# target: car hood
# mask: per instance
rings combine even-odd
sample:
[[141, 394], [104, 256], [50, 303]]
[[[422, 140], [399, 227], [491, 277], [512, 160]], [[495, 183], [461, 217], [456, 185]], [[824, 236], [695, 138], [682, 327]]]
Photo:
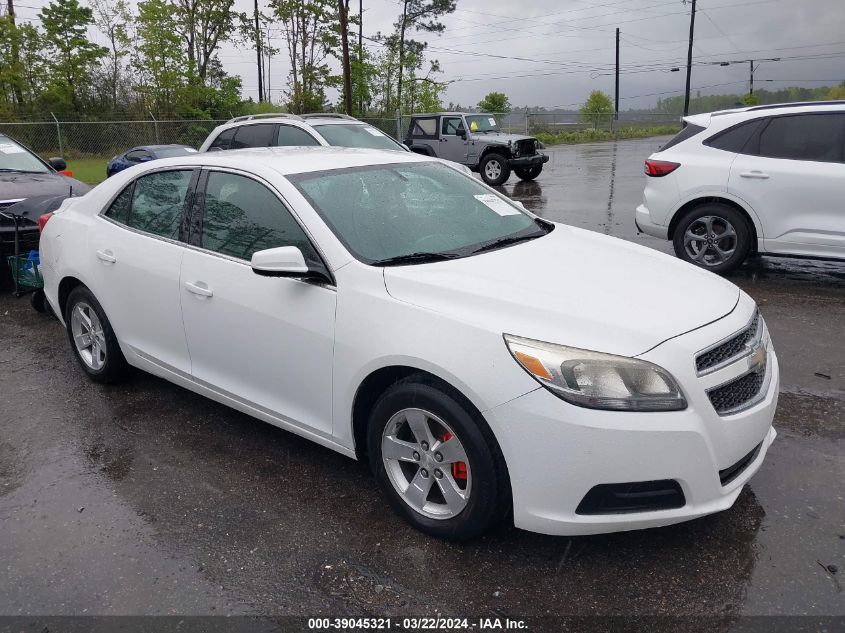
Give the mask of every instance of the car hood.
[[24, 199], [36, 196], [56, 196], [63, 195], [67, 197], [73, 195], [80, 196], [90, 191], [91, 187], [75, 179], [56, 173], [10, 173], [2, 172], [0, 176], [0, 200]]
[[535, 140], [534, 137], [524, 135], [503, 133], [499, 132], [491, 133], [484, 133], [472, 132], [472, 140], [484, 140], [488, 142], [504, 144], [508, 144], [508, 142], [516, 143], [517, 141], [528, 140]]
[[711, 273], [651, 249], [589, 231], [558, 224], [549, 235], [527, 242], [466, 258], [428, 264], [384, 268], [385, 287], [392, 297], [493, 331], [626, 356], [640, 355], [666, 340], [715, 321], [731, 312], [738, 302], [740, 290], [735, 285]]

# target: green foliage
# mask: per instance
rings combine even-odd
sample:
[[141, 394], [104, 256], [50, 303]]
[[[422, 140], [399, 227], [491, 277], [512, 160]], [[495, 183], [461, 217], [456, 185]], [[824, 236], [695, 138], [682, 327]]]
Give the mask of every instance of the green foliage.
[[842, 82], [840, 85], [829, 89], [829, 90], [823, 99], [827, 100], [845, 100], [845, 82]]
[[614, 107], [611, 98], [606, 94], [597, 90], [593, 90], [590, 94], [587, 100], [581, 108], [580, 113], [583, 120], [592, 123], [595, 129], [598, 127], [599, 123], [608, 120], [609, 116], [614, 113]]
[[478, 103], [478, 107], [481, 112], [487, 112], [497, 114], [506, 114], [510, 112], [512, 108], [508, 98], [504, 93], [498, 92], [490, 92], [485, 96], [483, 100]]
[[146, 0], [138, 4], [137, 33], [137, 57], [132, 61], [139, 80], [137, 88], [146, 107], [166, 115], [174, 113], [177, 101], [177, 94], [186, 82], [185, 65], [181, 39], [176, 28], [176, 16], [173, 6], [166, 0]]
[[81, 110], [85, 98], [89, 95], [91, 75], [96, 65], [109, 51], [95, 44], [88, 39], [87, 30], [94, 23], [91, 9], [80, 5], [77, 0], [55, 0], [43, 8], [39, 14], [44, 31], [44, 42], [47, 55], [50, 60], [48, 78], [48, 88], [56, 109], [65, 110], [70, 109]]
[[619, 129], [616, 133], [609, 130], [590, 128], [583, 130], [561, 132], [556, 134], [545, 132], [537, 132], [533, 135], [545, 145], [563, 144], [575, 144], [622, 139], [646, 138], [654, 136], [677, 134], [681, 126], [675, 126], [637, 127], [627, 127]]
[[743, 104], [746, 106], [754, 106], [759, 104], [758, 96], [752, 93], [747, 93], [743, 98]]

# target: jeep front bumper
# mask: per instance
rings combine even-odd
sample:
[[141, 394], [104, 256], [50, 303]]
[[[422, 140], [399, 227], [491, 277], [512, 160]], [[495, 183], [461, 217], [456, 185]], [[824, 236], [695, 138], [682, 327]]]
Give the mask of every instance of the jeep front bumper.
[[512, 168], [527, 168], [542, 165], [549, 161], [549, 156], [545, 154], [540, 153], [530, 156], [509, 159], [509, 163]]

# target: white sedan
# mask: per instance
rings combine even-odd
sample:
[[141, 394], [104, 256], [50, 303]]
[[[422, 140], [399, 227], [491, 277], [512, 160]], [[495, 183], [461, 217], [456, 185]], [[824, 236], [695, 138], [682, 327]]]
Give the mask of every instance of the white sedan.
[[165, 159], [120, 172], [83, 198], [69, 200], [46, 223], [40, 244], [47, 300], [67, 328], [70, 344], [84, 371], [95, 381], [111, 383], [135, 366], [354, 458], [367, 460], [390, 503], [414, 526], [436, 536], [465, 540], [481, 533], [511, 512], [516, 527], [551, 534], [585, 534], [667, 525], [729, 508], [762, 462], [775, 435], [772, 423], [778, 392], [778, 364], [766, 326], [752, 299], [728, 281], [663, 254], [599, 234], [542, 220], [483, 184], [424, 156], [375, 150], [315, 148], [266, 148]]

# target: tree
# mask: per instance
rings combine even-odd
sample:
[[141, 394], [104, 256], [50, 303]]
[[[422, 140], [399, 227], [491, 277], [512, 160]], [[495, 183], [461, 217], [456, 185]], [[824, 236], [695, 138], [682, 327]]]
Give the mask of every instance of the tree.
[[76, 112], [82, 109], [82, 92], [88, 89], [92, 70], [102, 57], [108, 54], [108, 50], [90, 41], [87, 36], [87, 28], [94, 24], [91, 8], [80, 6], [77, 0], [54, 0], [38, 13], [44, 30], [44, 45], [51, 60], [50, 69], [50, 80], [51, 88], [62, 105], [71, 105]]
[[326, 61], [330, 54], [334, 54], [338, 45], [337, 33], [333, 28], [337, 21], [337, 6], [333, 0], [271, 0], [270, 5], [281, 26], [286, 42], [291, 68], [288, 80], [287, 107], [291, 113], [301, 113], [322, 110], [325, 102], [325, 87], [331, 83], [330, 70]]
[[838, 86], [829, 89], [827, 93], [824, 97], [825, 100], [845, 100], [845, 81]]
[[122, 59], [127, 56], [130, 39], [128, 32], [128, 24], [132, 19], [126, 0], [90, 0], [96, 27], [103, 33], [109, 42], [107, 86], [111, 101], [110, 105], [112, 109], [116, 109], [118, 104], [118, 94], [123, 66]]
[[485, 96], [483, 100], [478, 103], [478, 107], [480, 111], [485, 112], [506, 114], [510, 112], [512, 108], [508, 98], [504, 93], [498, 92], [490, 92]]
[[758, 96], [752, 93], [748, 93], [743, 97], [742, 101], [745, 106], [754, 106], [759, 104]]
[[139, 77], [137, 89], [145, 98], [145, 106], [161, 113], [172, 113], [176, 105], [178, 92], [185, 80], [184, 63], [185, 56], [182, 46], [182, 40], [177, 30], [177, 20], [172, 5], [165, 0], [147, 0], [138, 4], [136, 57], [133, 62]]
[[[406, 62], [406, 50], [410, 44], [413, 51], [419, 59], [421, 51], [426, 47], [425, 43], [406, 39], [407, 33], [415, 31], [440, 34], [446, 29], [438, 18], [456, 11], [456, 0], [402, 0], [403, 13], [395, 24], [396, 29], [395, 44], [398, 50], [397, 101], [401, 107], [402, 101], [403, 84]], [[417, 50], [413, 50], [415, 45]]]
[[601, 91], [595, 90], [590, 93], [587, 100], [580, 110], [580, 113], [583, 120], [593, 123], [595, 129], [598, 127], [599, 122], [605, 119], [609, 121], [609, 118], [614, 112], [613, 102], [609, 96]]
[[343, 0], [338, 0], [339, 4], [338, 11], [341, 42], [342, 56], [343, 89], [344, 107], [344, 112], [348, 115], [352, 115], [353, 108], [352, 102], [351, 70], [350, 63], [348, 37], [348, 3]]
[[226, 40], [235, 30], [237, 26], [236, 16], [232, 12], [233, 0], [177, 0], [175, 15], [177, 32], [182, 38], [186, 48], [189, 80], [193, 83], [197, 78], [202, 84], [206, 81], [210, 60], [216, 53], [219, 43]]

